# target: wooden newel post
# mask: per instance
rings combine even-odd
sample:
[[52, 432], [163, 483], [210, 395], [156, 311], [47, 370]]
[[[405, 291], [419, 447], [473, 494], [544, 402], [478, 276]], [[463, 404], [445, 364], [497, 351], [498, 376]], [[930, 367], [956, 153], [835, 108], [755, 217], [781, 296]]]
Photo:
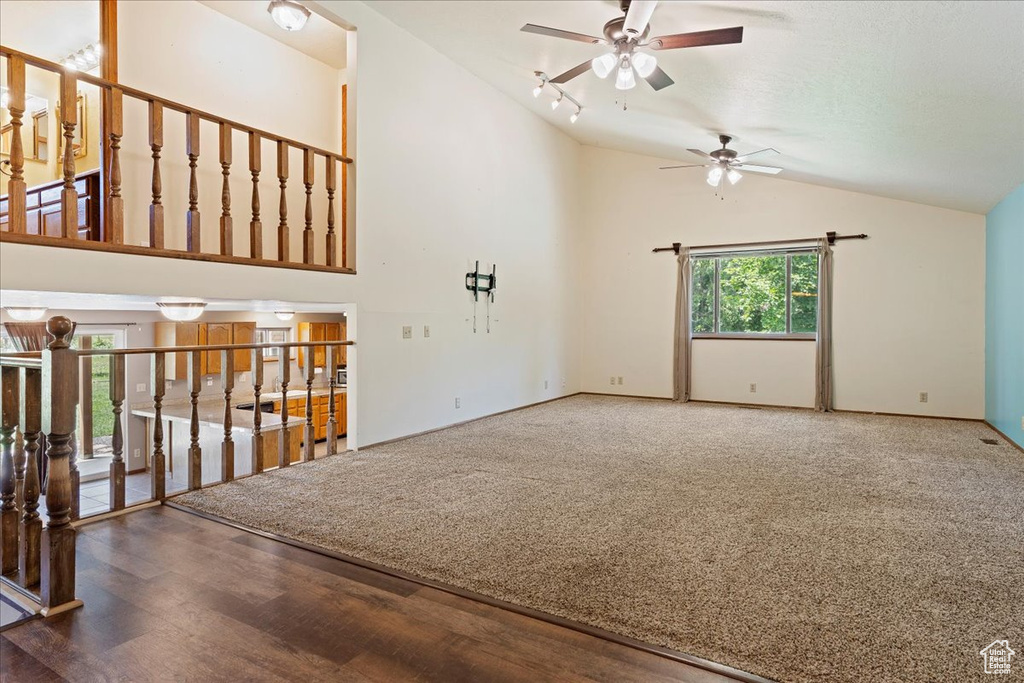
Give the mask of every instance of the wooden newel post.
[[20, 393], [19, 386], [19, 370], [15, 367], [3, 367], [0, 373], [0, 414], [2, 418], [0, 425], [0, 482], [0, 572], [4, 575], [14, 574], [18, 569], [18, 521], [19, 513], [16, 501], [16, 476], [14, 456], [15, 433], [18, 426]]
[[42, 614], [48, 616], [82, 605], [81, 601], [75, 600], [75, 529], [71, 523], [72, 490], [69, 461], [72, 450], [71, 440], [76, 427], [79, 365], [77, 352], [69, 347], [74, 328], [72, 321], [62, 315], [48, 319], [47, 330], [53, 339], [42, 353], [42, 426], [47, 435], [48, 481], [46, 499], [48, 522], [42, 533], [41, 579], [40, 596], [43, 607]]
[[24, 434], [24, 447], [26, 466], [24, 484], [24, 500], [22, 517], [19, 528], [19, 579], [22, 586], [31, 587], [39, 583], [40, 575], [40, 554], [42, 525], [38, 511], [40, 492], [40, 477], [38, 451], [40, 447], [41, 428], [42, 374], [40, 369], [28, 368], [22, 370], [21, 424]]

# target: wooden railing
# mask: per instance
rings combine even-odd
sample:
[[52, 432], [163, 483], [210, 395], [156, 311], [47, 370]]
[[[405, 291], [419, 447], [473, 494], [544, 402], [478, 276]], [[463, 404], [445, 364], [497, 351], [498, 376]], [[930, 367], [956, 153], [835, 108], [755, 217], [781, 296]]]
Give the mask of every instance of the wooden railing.
[[[113, 418], [108, 506], [91, 514], [117, 513], [160, 502], [176, 494], [292, 465], [294, 452], [301, 446], [297, 459], [303, 463], [315, 459], [314, 392], [328, 391], [325, 456], [338, 453], [339, 421], [346, 419], [337, 399], [336, 371], [345, 348], [354, 341], [328, 341], [76, 350], [70, 346], [75, 324], [60, 315], [46, 322], [51, 341], [44, 352], [0, 355], [0, 409], [2, 413], [0, 477], [0, 561], [4, 581], [36, 593], [44, 615], [55, 614], [82, 604], [75, 597], [75, 522], [81, 518], [81, 478], [75, 454], [80, 362], [102, 355], [110, 357], [110, 399]], [[149, 355], [151, 396], [144, 411], [139, 404], [126, 407], [135, 414], [144, 413], [152, 428], [147, 435], [149, 495], [127, 501], [125, 452], [129, 444], [124, 428], [126, 373], [128, 358]], [[175, 419], [189, 426], [185, 484], [169, 492], [167, 481], [166, 387], [168, 357], [183, 353], [187, 359], [187, 403]], [[252, 422], [248, 444], [236, 441], [235, 353], [252, 353]], [[201, 418], [202, 356], [211, 353], [221, 353], [218, 419]], [[259, 411], [268, 394], [264, 381], [264, 349], [280, 350], [280, 398], [273, 401], [282, 411], [272, 417]], [[214, 476], [204, 470], [202, 432], [210, 430], [215, 421], [219, 445]], [[306, 350], [300, 369], [304, 386], [291, 391], [290, 350], [298, 347]], [[304, 419], [291, 422], [289, 394], [305, 399]], [[327, 378], [324, 387], [315, 387], [318, 366]], [[38, 511], [42, 494], [46, 508], [45, 528]], [[239, 447], [249, 452], [245, 461], [235, 459]], [[315, 359], [322, 346], [325, 363], [319, 367]], [[45, 464], [39, 454], [41, 442], [45, 442]]]
[[[352, 164], [351, 158], [259, 129], [88, 74], [70, 71], [55, 63], [1, 46], [0, 54], [7, 59], [8, 83], [8, 110], [11, 116], [10, 177], [8, 184], [9, 221], [0, 238], [5, 241], [198, 260], [336, 272], [355, 272], [347, 236], [345, 211], [337, 228], [337, 163]], [[78, 197], [75, 187], [76, 168], [73, 145], [78, 113], [75, 106], [61, 106], [59, 123], [64, 141], [60, 165], [62, 176], [60, 235], [29, 234], [27, 230], [22, 121], [25, 111], [25, 81], [26, 65], [60, 74], [61, 102], [75, 102], [79, 82], [95, 85], [103, 92], [104, 111], [103, 170], [107, 176], [103, 201], [103, 242], [78, 239]], [[151, 191], [146, 197], [123, 197], [121, 151], [124, 128], [124, 97], [136, 99], [148, 104], [148, 149], [152, 158]], [[218, 158], [223, 178], [220, 190], [219, 247], [217, 254], [202, 251], [203, 222], [199, 207], [198, 163], [200, 156], [200, 122], [212, 122], [219, 127]], [[185, 116], [185, 155], [189, 166], [188, 209], [178, 222], [164, 213], [161, 163], [164, 151], [164, 111], [177, 112]], [[241, 130], [247, 137], [248, 169], [252, 182], [252, 195], [246, 213], [252, 213], [248, 225], [248, 254], [234, 254], [234, 217], [229, 179], [233, 162], [232, 132]], [[262, 141], [272, 141], [276, 149], [276, 179], [279, 186], [275, 258], [264, 257], [264, 219], [261, 213], [260, 176], [262, 169]], [[302, 261], [292, 261], [290, 251], [292, 232], [288, 209], [289, 151], [300, 150], [305, 201], [301, 231]], [[148, 245], [131, 244], [126, 241], [125, 201], [143, 202], [135, 206], [148, 205]], [[319, 165], [322, 169], [326, 201], [325, 229], [318, 235], [314, 225], [313, 194]], [[166, 231], [180, 226], [185, 236], [184, 251], [165, 247]]]

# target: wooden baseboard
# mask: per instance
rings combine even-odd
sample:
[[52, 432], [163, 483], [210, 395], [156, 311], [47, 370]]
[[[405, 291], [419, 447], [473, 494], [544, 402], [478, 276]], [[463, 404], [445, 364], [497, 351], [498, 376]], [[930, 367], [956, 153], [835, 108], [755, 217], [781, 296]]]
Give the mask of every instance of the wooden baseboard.
[[584, 392], [574, 392], [572, 393], [544, 400], [470, 419], [395, 438], [376, 442], [364, 446], [360, 446], [359, 450], [366, 448], [381, 446], [395, 443], [455, 427], [461, 426], [489, 418], [531, 408], [537, 406], [578, 395]]
[[[542, 612], [538, 610], [507, 602], [444, 583], [428, 579], [392, 568], [276, 534], [247, 526], [231, 520], [166, 501], [168, 507], [237, 529], [366, 569], [428, 587], [467, 599], [596, 637], [607, 641], [683, 663], [746, 683], [775, 683], [769, 679], [692, 655], [620, 635], [603, 629]], [[531, 406], [524, 406], [497, 414], [520, 410]], [[547, 403], [557, 399], [551, 399], [538, 404]]]
[[984, 423], [994, 431], [1001, 437], [1010, 445], [1016, 449], [1024, 453], [1024, 447], [1014, 441], [1007, 435], [997, 428], [992, 424], [986, 420], [983, 420]]

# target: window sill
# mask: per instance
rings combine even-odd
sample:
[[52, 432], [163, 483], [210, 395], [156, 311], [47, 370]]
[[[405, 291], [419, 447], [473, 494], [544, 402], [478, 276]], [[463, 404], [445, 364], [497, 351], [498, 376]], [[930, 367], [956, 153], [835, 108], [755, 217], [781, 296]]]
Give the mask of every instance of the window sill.
[[738, 334], [696, 334], [692, 335], [692, 339], [696, 340], [701, 339], [738, 340], [760, 340], [783, 341], [808, 341], [813, 342], [817, 339], [816, 335], [771, 334]]

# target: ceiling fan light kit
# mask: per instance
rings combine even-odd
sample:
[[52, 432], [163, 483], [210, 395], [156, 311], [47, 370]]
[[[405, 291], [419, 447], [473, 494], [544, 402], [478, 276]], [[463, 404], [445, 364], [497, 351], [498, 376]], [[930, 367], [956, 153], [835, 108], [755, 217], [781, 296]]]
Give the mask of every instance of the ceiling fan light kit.
[[657, 0], [620, 0], [620, 7], [625, 15], [605, 23], [602, 38], [533, 24], [526, 24], [521, 31], [608, 47], [610, 51], [577, 66], [550, 80], [552, 84], [563, 84], [591, 69], [602, 80], [616, 71], [615, 88], [626, 90], [635, 88], [637, 74], [657, 91], [675, 83], [658, 65], [656, 57], [643, 50], [665, 50], [736, 43], [742, 42], [742, 27], [667, 35], [649, 39], [651, 17], [657, 5]]
[[735, 185], [743, 176], [740, 170], [774, 175], [782, 171], [782, 168], [748, 164], [747, 162], [752, 156], [768, 153], [779, 154], [774, 148], [766, 148], [742, 155], [737, 155], [736, 151], [728, 148], [728, 144], [732, 141], [732, 137], [728, 135], [720, 135], [719, 140], [723, 148], [708, 153], [695, 149], [688, 149], [688, 151], [704, 158], [709, 163], [699, 164], [691, 164], [661, 167], [661, 170], [684, 168], [709, 168], [706, 181], [710, 185], [717, 188], [721, 186], [723, 178], [728, 180], [730, 184]]

